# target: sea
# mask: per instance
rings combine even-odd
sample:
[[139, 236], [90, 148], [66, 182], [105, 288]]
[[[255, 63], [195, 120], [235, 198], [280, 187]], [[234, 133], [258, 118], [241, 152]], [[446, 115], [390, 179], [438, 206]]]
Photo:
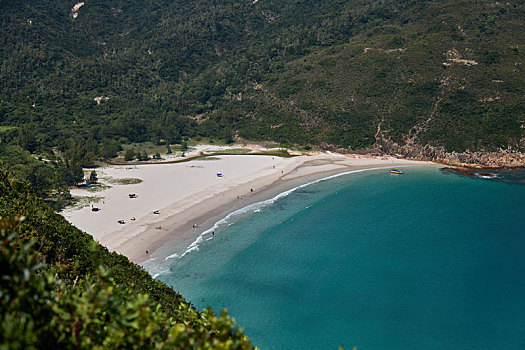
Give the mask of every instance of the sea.
[[266, 201], [254, 204], [223, 219], [200, 237], [185, 252], [163, 260], [165, 270], [154, 277], [172, 286], [200, 310], [211, 306], [216, 312], [225, 308], [256, 346], [262, 349], [337, 349], [342, 344], [345, 349], [388, 350], [401, 349], [525, 349], [525, 171], [500, 171], [473, 177], [443, 171], [436, 167], [403, 167], [404, 175], [394, 175], [383, 169], [352, 172], [295, 188]]

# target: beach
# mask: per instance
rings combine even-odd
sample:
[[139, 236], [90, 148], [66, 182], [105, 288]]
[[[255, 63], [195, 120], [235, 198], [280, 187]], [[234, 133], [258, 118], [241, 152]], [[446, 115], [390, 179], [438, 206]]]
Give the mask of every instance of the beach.
[[[101, 188], [76, 188], [71, 190], [72, 196], [88, 198], [87, 205], [65, 209], [62, 214], [67, 220], [82, 230], [90, 234], [99, 242], [110, 250], [125, 255], [132, 261], [139, 264], [151, 258], [159, 249], [169, 243], [172, 247], [178, 245], [182, 250], [188, 247], [204, 232], [229, 213], [256, 202], [270, 198], [279, 193], [309, 182], [339, 173], [363, 169], [398, 167], [418, 165], [435, 165], [435, 163], [404, 160], [387, 157], [348, 156], [330, 153], [318, 153], [287, 158], [265, 155], [228, 155], [214, 156], [183, 163], [110, 166], [96, 168]], [[129, 194], [134, 194], [137, 198], [131, 198]]]

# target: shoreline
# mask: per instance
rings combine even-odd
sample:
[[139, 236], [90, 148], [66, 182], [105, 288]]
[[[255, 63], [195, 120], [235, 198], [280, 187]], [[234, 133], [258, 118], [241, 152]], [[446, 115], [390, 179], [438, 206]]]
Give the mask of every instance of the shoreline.
[[[297, 187], [332, 176], [359, 170], [408, 166], [441, 166], [437, 163], [381, 157], [362, 157], [356, 158], [340, 155], [322, 153], [315, 155], [281, 158], [266, 156], [240, 155], [220, 155], [216, 161], [205, 160], [171, 164], [161, 167], [157, 164], [155, 173], [147, 171], [149, 167], [110, 166], [103, 169], [101, 179], [130, 173], [144, 181], [139, 184], [107, 189], [94, 193], [110, 205], [102, 208], [103, 217], [91, 212], [90, 208], [70, 208], [63, 213], [67, 220], [88, 233], [111, 251], [115, 251], [128, 257], [131, 261], [140, 264], [150, 260], [159, 258], [163, 247], [170, 246], [171, 251], [170, 255], [179, 256], [198, 243], [197, 241], [218, 222], [234, 212], [253, 204], [273, 198], [279, 194]], [[143, 200], [145, 207], [141, 214], [136, 216], [136, 221], [119, 227], [115, 225], [119, 212], [132, 212], [139, 201], [123, 197], [126, 191], [146, 193], [150, 190], [158, 190], [158, 186], [170, 188], [160, 192], [160, 197]], [[155, 174], [160, 172], [168, 173], [173, 172], [182, 173], [186, 178], [179, 177], [181, 189], [173, 189], [170, 183], [162, 183], [156, 182]], [[222, 168], [227, 179], [215, 177], [214, 168]], [[159, 215], [150, 215], [154, 204], [158, 204]], [[196, 174], [205, 172], [207, 176], [204, 180]], [[233, 171], [237, 175], [230, 178], [226, 175]]]

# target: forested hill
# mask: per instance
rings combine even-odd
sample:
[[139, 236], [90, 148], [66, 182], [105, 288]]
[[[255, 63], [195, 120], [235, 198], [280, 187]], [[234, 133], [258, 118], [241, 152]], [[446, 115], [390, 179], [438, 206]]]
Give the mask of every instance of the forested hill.
[[62, 152], [85, 139], [93, 156], [112, 156], [115, 144], [145, 141], [178, 143], [184, 137], [209, 136], [229, 141], [236, 137], [301, 145], [327, 143], [338, 147], [365, 148], [389, 140], [399, 143], [444, 146], [447, 151], [515, 149], [523, 151], [525, 147], [525, 35], [525, 5], [524, 1], [406, 0], [291, 0], [287, 1], [269, 0], [87, 0], [83, 2], [56, 0], [1, 0], [0, 5], [1, 30], [0, 61], [0, 130], [3, 142], [17, 143], [31, 152], [43, 152], [57, 146]]

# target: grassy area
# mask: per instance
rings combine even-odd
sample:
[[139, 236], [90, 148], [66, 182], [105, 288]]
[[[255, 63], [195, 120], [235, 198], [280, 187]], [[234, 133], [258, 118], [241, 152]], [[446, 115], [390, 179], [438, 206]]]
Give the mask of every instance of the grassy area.
[[[136, 143], [124, 144], [122, 145], [123, 151], [121, 151], [119, 155], [124, 156], [125, 151], [129, 149], [135, 149], [135, 151], [146, 152], [149, 156], [153, 155], [158, 152], [158, 153], [162, 154], [166, 153], [167, 149], [167, 145], [157, 145], [151, 142], [143, 142], [141, 143]], [[174, 145], [170, 148], [174, 151], [174, 152], [180, 150], [180, 146]]]
[[222, 146], [226, 146], [231, 145], [231, 143], [227, 143], [226, 140], [209, 137], [204, 137], [198, 136], [193, 138], [186, 141], [189, 147], [190, 146], [196, 146], [200, 144], [206, 144]]
[[279, 149], [281, 150], [263, 151], [252, 153], [250, 154], [253, 155], [258, 155], [275, 156], [279, 157], [288, 158], [295, 157], [296, 155], [289, 154], [288, 151], [284, 149]]
[[102, 199], [102, 197], [96, 196], [77, 196], [73, 197], [74, 201], [71, 206], [72, 208], [76, 209], [80, 209], [91, 205], [100, 202]]
[[113, 184], [120, 185], [127, 185], [138, 184], [142, 182], [142, 180], [138, 178], [124, 178], [120, 179], [110, 179], [109, 182]]
[[219, 157], [209, 156], [205, 156], [198, 159], [201, 160], [218, 160], [221, 158]]
[[267, 144], [266, 143], [265, 148], [269, 149], [282, 148], [288, 148], [288, 146], [281, 144], [273, 143], [269, 143], [271, 144]]
[[240, 154], [251, 153], [252, 151], [251, 149], [237, 148], [233, 149], [229, 149], [212, 151], [208, 152], [216, 154], [218, 153], [225, 154]]
[[[249, 152], [250, 153], [242, 152], [225, 152], [221, 151], [213, 152], [214, 155], [258, 155], [271, 156], [275, 156], [279, 157], [286, 158], [294, 157], [296, 155], [292, 155], [286, 150], [278, 149], [280, 150], [269, 150], [265, 151]], [[197, 158], [193, 158], [191, 159], [196, 159], [200, 157], [202, 157], [202, 155], [200, 156], [195, 157]]]
[[126, 162], [118, 159], [108, 160], [108, 164], [113, 165], [126, 165], [161, 164], [167, 164], [188, 162], [193, 160], [202, 159], [211, 159], [210, 154], [214, 156], [227, 155], [253, 155], [274, 156], [286, 158], [294, 157], [295, 155], [290, 154], [287, 150], [280, 149], [276, 150], [260, 151], [251, 153], [243, 152], [238, 153], [217, 151], [219, 152], [213, 152], [209, 154], [203, 154], [192, 156], [187, 157], [180, 159], [150, 163], [148, 162], [137, 162], [139, 161]]
[[107, 185], [96, 185], [98, 186], [94, 186], [90, 188], [88, 188], [89, 193], [90, 192], [98, 192], [111, 188], [111, 186]]

